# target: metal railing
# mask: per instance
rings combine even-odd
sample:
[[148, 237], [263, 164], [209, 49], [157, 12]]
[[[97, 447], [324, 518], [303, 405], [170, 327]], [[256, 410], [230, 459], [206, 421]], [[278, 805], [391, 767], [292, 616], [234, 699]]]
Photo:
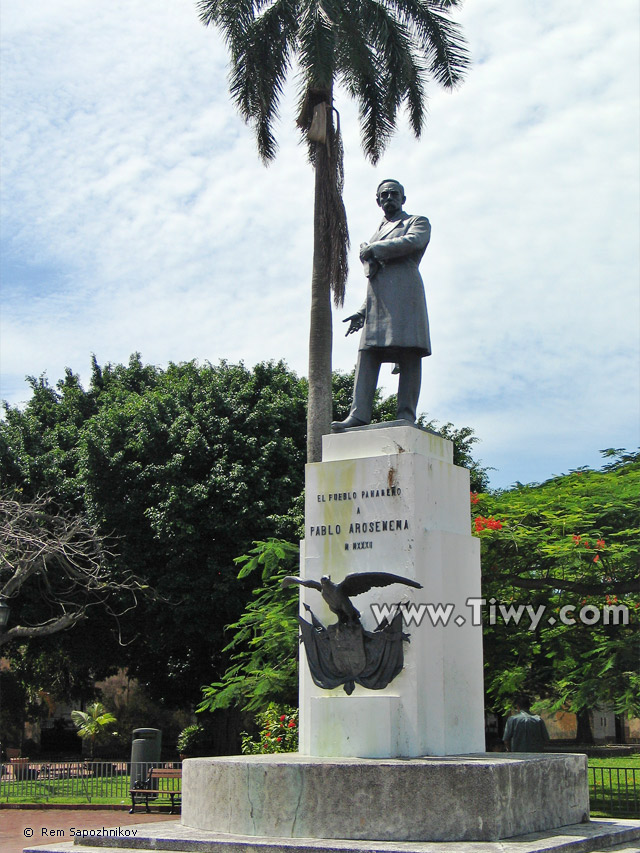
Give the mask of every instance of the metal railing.
[[[181, 762], [120, 762], [116, 761], [32, 762], [25, 759], [15, 759], [8, 763], [0, 764], [0, 802], [35, 802], [68, 801], [130, 803], [130, 790], [136, 782], [143, 783], [152, 767], [181, 768]], [[588, 767], [590, 806], [593, 811], [601, 811], [615, 817], [640, 817], [640, 769], [611, 767]], [[179, 787], [179, 780], [159, 780], [163, 788]]]
[[588, 768], [590, 807], [592, 811], [604, 812], [613, 817], [640, 817], [640, 768], [626, 768], [599, 766]]
[[[128, 762], [106, 761], [44, 762], [15, 759], [8, 763], [0, 764], [0, 802], [37, 802], [66, 801], [126, 803], [130, 802], [130, 790], [136, 782], [143, 783], [152, 767], [181, 769], [181, 762]], [[180, 780], [163, 780], [159, 781], [163, 789], [179, 788]]]

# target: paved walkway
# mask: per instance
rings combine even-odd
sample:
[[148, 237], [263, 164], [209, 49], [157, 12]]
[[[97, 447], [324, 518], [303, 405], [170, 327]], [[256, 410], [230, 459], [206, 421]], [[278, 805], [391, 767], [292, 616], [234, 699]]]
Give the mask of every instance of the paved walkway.
[[73, 841], [81, 829], [114, 828], [143, 823], [163, 821], [179, 821], [179, 816], [156, 812], [147, 815], [143, 810], [130, 816], [127, 810], [45, 809], [12, 809], [0, 808], [0, 850], [4, 853], [21, 853], [24, 847], [45, 844], [52, 841]]

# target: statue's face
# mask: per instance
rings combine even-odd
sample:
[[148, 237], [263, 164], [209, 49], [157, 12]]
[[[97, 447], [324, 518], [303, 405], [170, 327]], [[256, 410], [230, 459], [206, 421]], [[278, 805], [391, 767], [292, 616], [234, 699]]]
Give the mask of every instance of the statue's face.
[[377, 195], [377, 203], [383, 210], [387, 219], [401, 211], [405, 198], [398, 184], [391, 182], [386, 182], [380, 185]]

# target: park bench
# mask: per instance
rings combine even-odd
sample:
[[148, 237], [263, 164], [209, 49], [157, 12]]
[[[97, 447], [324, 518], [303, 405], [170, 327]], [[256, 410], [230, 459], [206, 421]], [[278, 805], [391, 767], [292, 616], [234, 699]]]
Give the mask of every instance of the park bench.
[[[181, 786], [180, 782], [182, 773], [181, 769], [171, 768], [152, 768], [149, 772], [147, 779], [143, 782], [138, 781], [131, 787], [130, 792], [132, 804], [129, 814], [135, 813], [136, 797], [144, 800], [147, 814], [149, 812], [149, 800], [170, 799], [171, 803], [170, 811], [173, 815], [176, 802], [181, 800]], [[171, 787], [165, 788], [160, 787], [161, 780], [171, 780]]]

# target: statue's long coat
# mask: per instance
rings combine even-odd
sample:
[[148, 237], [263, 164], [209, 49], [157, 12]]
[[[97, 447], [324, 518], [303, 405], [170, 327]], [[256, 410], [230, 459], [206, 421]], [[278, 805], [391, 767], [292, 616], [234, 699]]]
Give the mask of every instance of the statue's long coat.
[[365, 314], [365, 323], [360, 341], [359, 349], [389, 349], [389, 361], [395, 361], [398, 356], [396, 349], [411, 348], [423, 357], [431, 354], [431, 348], [427, 310], [423, 283], [418, 267], [429, 241], [431, 229], [428, 219], [421, 216], [412, 216], [403, 212], [397, 221], [384, 222], [368, 243], [381, 266], [368, 280], [366, 300], [359, 312]]

